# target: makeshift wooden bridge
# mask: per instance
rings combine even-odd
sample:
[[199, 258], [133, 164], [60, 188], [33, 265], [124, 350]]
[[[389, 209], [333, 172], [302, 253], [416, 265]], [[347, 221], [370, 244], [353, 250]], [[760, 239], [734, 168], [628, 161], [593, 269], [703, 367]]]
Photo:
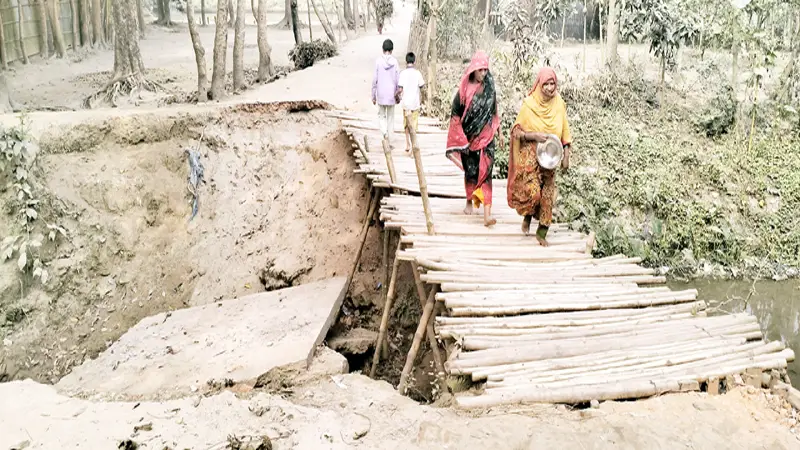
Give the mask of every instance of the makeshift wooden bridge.
[[[457, 404], [463, 407], [486, 407], [500, 404], [535, 402], [569, 403], [634, 398], [705, 388], [712, 392], [736, 373], [761, 381], [761, 371], [785, 368], [795, 355], [780, 342], [766, 342], [754, 315], [744, 314], [708, 316], [694, 289], [674, 291], [663, 285], [666, 279], [639, 265], [640, 259], [618, 255], [602, 258], [591, 257], [595, 238], [568, 229], [564, 224], [553, 224], [548, 239], [551, 245], [545, 248], [520, 232], [521, 218], [505, 204], [505, 181], [495, 181], [493, 213], [499, 223], [490, 228], [484, 227], [482, 214], [464, 215], [463, 173], [444, 157], [445, 135], [434, 121], [421, 118], [414, 155], [406, 152], [402, 128], [390, 138], [394, 151], [383, 145], [375, 117], [337, 111], [330, 114], [339, 119], [352, 140], [358, 171], [369, 179], [373, 187], [372, 215], [380, 198], [379, 214], [386, 230], [398, 230], [401, 236], [388, 281], [385, 305], [376, 349], [384, 349], [391, 308], [394, 301], [398, 264], [411, 263], [423, 312], [397, 389], [404, 393], [408, 377], [423, 340], [430, 342], [439, 374], [462, 375], [484, 383], [479, 391], [457, 395]], [[371, 373], [373, 377], [383, 351], [376, 350]], [[384, 238], [384, 259], [388, 262], [388, 239]], [[449, 351], [442, 356], [437, 337]]]

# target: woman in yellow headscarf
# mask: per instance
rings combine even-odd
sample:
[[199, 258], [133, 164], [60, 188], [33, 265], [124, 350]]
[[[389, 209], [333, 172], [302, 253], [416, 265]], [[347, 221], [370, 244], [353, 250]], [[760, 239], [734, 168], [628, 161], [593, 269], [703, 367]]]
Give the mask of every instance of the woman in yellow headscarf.
[[525, 217], [521, 228], [525, 236], [529, 234], [532, 219], [537, 219], [538, 223], [536, 238], [541, 245], [547, 246], [546, 236], [548, 229], [552, 222], [552, 210], [555, 199], [555, 170], [548, 170], [540, 167], [536, 153], [537, 144], [546, 141], [548, 133], [559, 137], [564, 148], [564, 154], [561, 164], [563, 169], [568, 168], [571, 138], [567, 117], [565, 103], [558, 93], [556, 74], [552, 68], [544, 67], [540, 71], [533, 87], [523, 104], [511, 132], [509, 159], [507, 198], [509, 206]]

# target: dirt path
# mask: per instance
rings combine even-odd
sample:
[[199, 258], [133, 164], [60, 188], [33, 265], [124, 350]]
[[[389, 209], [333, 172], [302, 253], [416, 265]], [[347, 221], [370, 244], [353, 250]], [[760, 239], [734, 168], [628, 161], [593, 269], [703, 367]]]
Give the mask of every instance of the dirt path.
[[158, 403], [92, 402], [61, 397], [51, 387], [22, 381], [0, 385], [0, 449], [28, 441], [31, 449], [72, 448], [111, 449], [126, 438], [151, 448], [223, 449], [229, 436], [267, 435], [276, 449], [413, 449], [477, 449], [518, 450], [558, 449], [648, 450], [653, 449], [754, 449], [787, 450], [798, 448], [800, 441], [787, 429], [788, 420], [770, 409], [774, 399], [742, 389], [717, 397], [695, 393], [666, 396], [643, 401], [623, 403], [603, 403], [599, 409], [576, 411], [545, 405], [465, 413], [445, 408], [422, 406], [398, 394], [388, 384], [352, 375], [325, 375], [303, 386], [290, 386], [280, 395], [258, 392], [239, 394], [229, 392]]
[[[176, 111], [195, 112], [209, 111], [221, 104], [231, 104], [296, 100], [323, 100], [338, 107], [359, 110], [374, 108], [370, 100], [371, 79], [375, 60], [381, 53], [381, 45], [384, 39], [392, 39], [395, 45], [395, 56], [401, 61], [406, 49], [409, 25], [413, 14], [412, 7], [398, 4], [395, 16], [380, 35], [373, 28], [340, 46], [340, 54], [304, 70], [291, 73], [286, 77], [265, 85], [257, 85], [239, 95], [229, 95], [220, 102], [211, 102], [201, 105], [180, 104], [172, 106], [145, 105], [134, 108], [102, 108], [91, 110], [28, 113], [32, 130], [36, 133], [53, 125], [75, 123], [103, 118], [152, 113], [173, 115]], [[77, 61], [57, 60], [38, 62], [20, 68], [10, 77], [17, 100], [33, 105], [78, 107], [83, 98], [103, 86], [113, 65], [113, 52], [102, 50]], [[142, 52], [149, 72], [157, 81], [175, 84], [176, 90], [191, 91], [196, 83], [196, 70], [188, 35], [180, 25], [170, 31], [155, 27], [143, 42]], [[288, 65], [287, 51], [292, 47], [291, 33], [285, 30], [269, 29], [275, 64]], [[259, 56], [255, 47], [255, 27], [248, 29], [245, 60], [247, 69], [254, 69]], [[211, 49], [213, 26], [202, 29], [207, 51]], [[16, 114], [2, 114], [0, 124], [6, 125], [18, 123]], [[314, 31], [322, 36], [322, 29]], [[211, 62], [207, 53], [207, 64]]]

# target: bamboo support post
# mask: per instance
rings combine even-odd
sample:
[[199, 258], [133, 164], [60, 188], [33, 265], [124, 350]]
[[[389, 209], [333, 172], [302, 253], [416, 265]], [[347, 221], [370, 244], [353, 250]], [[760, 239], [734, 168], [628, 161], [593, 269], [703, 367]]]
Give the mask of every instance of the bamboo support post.
[[[394, 299], [396, 291], [396, 283], [400, 260], [395, 253], [395, 255], [391, 275], [379, 330], [377, 341], [375, 347], [376, 351], [374, 352], [372, 365], [370, 371], [370, 377], [374, 379], [380, 359], [380, 353], [377, 349], [381, 348], [386, 337], [391, 309]], [[398, 251], [400, 245], [398, 242]]]
[[[406, 120], [406, 129], [408, 130], [412, 144], [412, 151], [419, 183], [419, 188], [425, 216], [425, 223], [429, 235], [434, 235], [435, 231], [428, 194], [428, 188], [419, 147], [417, 141], [416, 131], [410, 126], [411, 120]], [[411, 114], [410, 112], [406, 112], [407, 116]]]
[[366, 163], [369, 164], [370, 160], [368, 155], [369, 151], [369, 146], [367, 136], [364, 136], [363, 140], [364, 142], [364, 147], [359, 146], [359, 149]]
[[362, 227], [360, 244], [355, 259], [353, 266], [346, 282], [345, 291], [348, 292], [356, 271], [361, 257], [368, 233], [371, 221], [370, 219], [378, 205], [380, 196], [377, 192], [372, 194], [369, 208]]
[[382, 141], [382, 144], [385, 157], [390, 178], [390, 181], [393, 185], [398, 182], [395, 167], [391, 150], [388, 140], [384, 138]]
[[428, 324], [432, 318], [435, 304], [435, 300], [436, 286], [432, 286], [431, 290], [422, 313], [421, 318], [416, 330], [413, 341], [404, 366], [398, 386], [398, 391], [405, 396], [407, 382], [415, 361], [418, 352], [427, 329]]
[[[384, 236], [383, 241], [382, 267], [383, 269], [382, 277], [381, 296], [384, 300], [387, 299], [389, 271], [389, 243], [391, 235], [391, 231], [384, 228], [383, 232]], [[387, 342], [384, 340], [377, 343], [382, 345], [380, 347], [376, 346], [376, 351], [380, 349], [383, 358], [388, 358], [388, 345], [383, 345]]]
[[[426, 328], [426, 332], [431, 349], [433, 353], [434, 360], [437, 371], [437, 378], [444, 374], [443, 358], [440, 351], [434, 330], [433, 321], [429, 321]], [[412, 262], [412, 270], [419, 299], [421, 308], [424, 309], [427, 297], [423, 283], [420, 274], [419, 266], [414, 262]]]

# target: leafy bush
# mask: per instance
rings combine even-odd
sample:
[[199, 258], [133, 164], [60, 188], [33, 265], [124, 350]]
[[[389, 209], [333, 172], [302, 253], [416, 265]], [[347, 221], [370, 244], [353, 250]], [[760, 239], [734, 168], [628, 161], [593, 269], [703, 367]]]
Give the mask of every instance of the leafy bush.
[[309, 42], [303, 42], [293, 48], [288, 54], [289, 58], [293, 63], [296, 70], [301, 70], [311, 66], [318, 61], [330, 58], [338, 54], [336, 46], [328, 41], [319, 39]]
[[43, 222], [41, 208], [43, 199], [39, 195], [39, 190], [34, 178], [38, 166], [37, 162], [38, 148], [28, 137], [23, 120], [19, 126], [0, 130], [0, 182], [3, 186], [2, 193], [9, 194], [5, 210], [17, 218], [14, 228], [9, 231], [16, 234], [4, 237], [0, 249], [0, 262], [15, 259], [17, 267], [21, 273], [31, 273], [34, 278], [39, 278], [42, 284], [47, 284], [49, 274], [40, 254], [40, 249], [46, 241], [56, 241], [59, 235], [66, 236], [66, 230], [59, 225]]
[[697, 122], [697, 128], [708, 137], [713, 138], [717, 138], [728, 133], [732, 129], [735, 124], [736, 106], [736, 101], [733, 90], [728, 84], [722, 86], [701, 115]]

